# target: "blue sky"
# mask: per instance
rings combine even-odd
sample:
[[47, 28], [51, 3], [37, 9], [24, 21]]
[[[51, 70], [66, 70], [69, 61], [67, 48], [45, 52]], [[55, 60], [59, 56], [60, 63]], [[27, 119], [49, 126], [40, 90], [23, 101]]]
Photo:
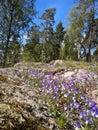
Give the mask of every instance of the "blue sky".
[[[41, 16], [44, 12], [46, 9], [51, 8], [56, 8], [55, 23], [56, 21], [55, 26], [61, 21], [63, 22], [63, 26], [66, 27], [68, 26], [68, 21], [67, 16], [68, 18], [68, 13], [70, 12], [72, 7], [74, 4], [74, 0], [36, 0], [35, 7], [35, 8], [38, 12], [37, 17]], [[37, 18], [35, 21], [38, 25], [40, 22]]]

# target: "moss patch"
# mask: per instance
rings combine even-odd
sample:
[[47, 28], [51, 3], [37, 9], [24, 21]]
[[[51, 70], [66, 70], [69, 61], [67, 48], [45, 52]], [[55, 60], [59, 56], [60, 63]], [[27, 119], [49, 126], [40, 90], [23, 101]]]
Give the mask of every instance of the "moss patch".
[[5, 75], [0, 75], [0, 81], [7, 82], [8, 81], [8, 77]]

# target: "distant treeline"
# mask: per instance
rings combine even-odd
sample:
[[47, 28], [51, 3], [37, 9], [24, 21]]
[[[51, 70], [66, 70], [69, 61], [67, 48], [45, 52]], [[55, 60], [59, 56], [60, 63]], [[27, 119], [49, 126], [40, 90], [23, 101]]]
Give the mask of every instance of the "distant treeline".
[[[77, 2], [77, 6], [73, 7], [69, 14], [68, 18], [70, 22], [70, 24], [66, 30], [63, 26], [62, 20], [57, 24], [55, 29], [54, 30], [55, 20], [56, 8], [50, 8], [46, 9], [40, 18], [40, 26], [33, 22], [37, 13], [37, 12], [34, 7], [35, 1], [36, 0], [21, 0], [23, 1], [15, 0], [1, 0], [0, 3], [0, 63], [2, 67], [12, 66], [16, 63], [20, 61], [31, 61], [33, 62], [38, 61], [45, 62], [49, 62], [52, 60], [60, 59], [69, 60], [85, 60], [90, 63], [92, 59], [96, 61], [98, 61], [98, 18], [95, 16], [98, 16], [97, 7], [97, 0], [92, 0], [88, 1], [88, 0], [83, 1], [79, 0]], [[91, 52], [92, 51], [94, 47], [95, 51], [92, 57]], [[24, 45], [24, 41], [25, 39], [25, 43]]]

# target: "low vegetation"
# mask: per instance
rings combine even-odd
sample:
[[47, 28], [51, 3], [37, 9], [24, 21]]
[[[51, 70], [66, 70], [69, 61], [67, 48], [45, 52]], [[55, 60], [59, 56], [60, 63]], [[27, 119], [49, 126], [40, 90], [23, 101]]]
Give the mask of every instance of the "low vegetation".
[[[26, 79], [25, 82], [28, 80], [29, 83], [31, 87], [33, 87], [39, 90], [41, 93], [39, 97], [41, 99], [47, 104], [49, 109], [50, 109], [50, 112], [55, 120], [55, 121], [61, 129], [66, 129], [70, 128], [70, 130], [75, 130], [73, 129], [79, 128], [82, 130], [97, 130], [98, 128], [97, 123], [98, 125], [98, 105], [94, 100], [92, 96], [92, 91], [95, 90], [96, 90], [96, 83], [94, 78], [94, 74], [96, 73], [90, 72], [86, 74], [80, 78], [76, 77], [71, 78], [73, 79], [67, 80], [60, 75], [56, 75], [55, 79], [54, 76], [54, 72], [53, 74], [50, 70], [50, 73], [45, 73], [43, 72], [45, 71], [40, 71], [39, 67], [36, 66], [36, 69], [34, 66], [33, 70], [31, 70], [29, 69], [22, 72], [22, 71], [17, 70], [16, 74], [21, 78], [24, 79]], [[41, 66], [40, 64], [40, 67], [45, 68], [43, 69], [48, 68], [53, 69], [53, 66], [49, 65]], [[72, 65], [70, 68], [72, 67], [77, 68], [77, 64], [79, 69], [79, 64], [74, 62], [72, 63], [71, 61]], [[87, 68], [88, 70], [88, 64], [84, 64], [83, 68]], [[69, 67], [70, 62], [67, 62], [66, 63]], [[54, 65], [54, 71], [55, 69], [56, 65], [55, 67]], [[55, 72], [58, 73], [60, 72]]]

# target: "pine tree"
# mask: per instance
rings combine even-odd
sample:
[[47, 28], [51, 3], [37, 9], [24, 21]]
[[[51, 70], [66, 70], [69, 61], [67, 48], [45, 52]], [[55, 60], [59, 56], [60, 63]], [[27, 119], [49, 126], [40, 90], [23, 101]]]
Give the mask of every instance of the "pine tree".
[[54, 8], [49, 8], [48, 10], [47, 8], [40, 18], [43, 22], [41, 23], [42, 29], [41, 35], [42, 43], [43, 47], [42, 45], [42, 54], [44, 54], [45, 60], [45, 62], [49, 62], [49, 61], [53, 60], [53, 54], [54, 56], [53, 52], [54, 54], [53, 43], [53, 37], [54, 33], [53, 26], [55, 22], [54, 18], [55, 12], [56, 14], [56, 9]]
[[56, 27], [56, 30], [54, 38], [55, 36], [55, 50], [54, 48], [55, 54], [55, 59], [59, 59], [60, 57], [60, 53], [62, 45], [62, 43], [64, 40], [65, 31], [64, 30], [63, 23], [61, 22], [59, 22]]

